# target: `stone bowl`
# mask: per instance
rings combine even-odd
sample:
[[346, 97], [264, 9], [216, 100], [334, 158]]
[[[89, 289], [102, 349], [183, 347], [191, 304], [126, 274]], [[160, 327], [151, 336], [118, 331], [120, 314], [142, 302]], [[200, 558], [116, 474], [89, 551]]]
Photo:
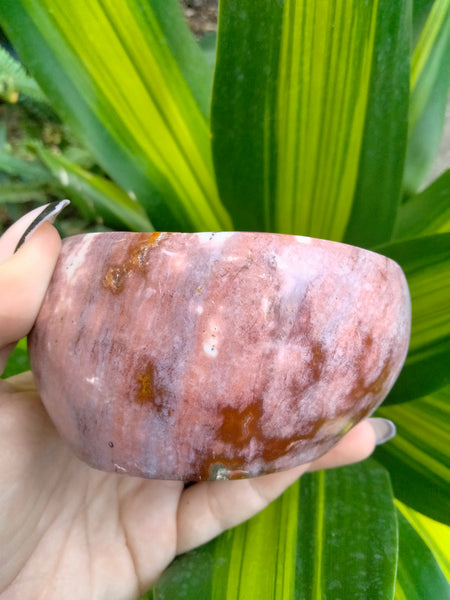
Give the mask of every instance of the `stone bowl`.
[[191, 481], [251, 477], [285, 469], [319, 458], [357, 423], [370, 415], [388, 394], [401, 369], [407, 353], [411, 320], [410, 298], [404, 273], [396, 263], [382, 255], [344, 244], [297, 236], [263, 233], [125, 233], [115, 232], [74, 236], [64, 240], [59, 260], [36, 322], [29, 336], [29, 353], [34, 376], [46, 408], [60, 434], [83, 461], [98, 469], [148, 478]]

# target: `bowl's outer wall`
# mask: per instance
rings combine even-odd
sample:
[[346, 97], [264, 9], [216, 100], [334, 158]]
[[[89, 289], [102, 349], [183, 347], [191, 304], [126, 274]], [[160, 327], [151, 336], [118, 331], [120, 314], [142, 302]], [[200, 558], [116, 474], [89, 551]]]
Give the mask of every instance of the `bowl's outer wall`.
[[50, 285], [28, 343], [32, 367], [44, 403], [59, 432], [81, 459], [100, 469], [153, 478], [191, 480], [255, 476], [313, 460], [329, 450], [353, 425], [373, 412], [390, 390], [406, 358], [410, 331], [410, 298], [405, 278], [399, 266], [386, 257], [347, 245], [296, 236], [247, 233], [113, 233], [81, 235], [66, 239]]

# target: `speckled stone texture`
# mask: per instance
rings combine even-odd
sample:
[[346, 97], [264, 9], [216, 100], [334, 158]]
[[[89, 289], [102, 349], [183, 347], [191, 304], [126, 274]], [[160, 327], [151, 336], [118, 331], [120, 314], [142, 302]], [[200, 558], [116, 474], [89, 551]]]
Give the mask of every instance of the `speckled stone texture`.
[[385, 257], [347, 245], [296, 236], [236, 233], [102, 233], [66, 238], [51, 284], [28, 342], [32, 366], [46, 408], [59, 431], [80, 458], [100, 469], [152, 478], [192, 481], [256, 476], [310, 461], [327, 452], [353, 425], [370, 414], [384, 399], [399, 373], [407, 352], [410, 329], [410, 301], [406, 281], [399, 266]]

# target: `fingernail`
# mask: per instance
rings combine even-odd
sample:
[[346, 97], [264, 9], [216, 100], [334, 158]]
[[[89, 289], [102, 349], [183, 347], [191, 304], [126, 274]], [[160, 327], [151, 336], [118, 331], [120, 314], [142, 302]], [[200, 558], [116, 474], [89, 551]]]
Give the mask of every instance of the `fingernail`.
[[28, 238], [42, 223], [47, 222], [53, 223], [55, 219], [59, 214], [70, 202], [67, 198], [63, 200], [54, 202], [47, 204], [27, 228], [19, 240], [14, 251], [14, 254], [23, 245]]
[[393, 438], [396, 434], [396, 428], [395, 424], [391, 421], [384, 418], [375, 417], [369, 419], [369, 423], [370, 422], [375, 432], [376, 438], [376, 446], [381, 445], [387, 442]]

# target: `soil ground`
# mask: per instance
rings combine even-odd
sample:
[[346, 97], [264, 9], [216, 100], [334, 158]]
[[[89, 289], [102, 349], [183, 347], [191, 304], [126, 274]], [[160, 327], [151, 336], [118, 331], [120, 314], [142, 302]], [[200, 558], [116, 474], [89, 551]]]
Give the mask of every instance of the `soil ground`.
[[217, 26], [218, 0], [180, 0], [186, 18], [192, 31], [197, 35], [201, 35], [208, 32], [216, 30]]

